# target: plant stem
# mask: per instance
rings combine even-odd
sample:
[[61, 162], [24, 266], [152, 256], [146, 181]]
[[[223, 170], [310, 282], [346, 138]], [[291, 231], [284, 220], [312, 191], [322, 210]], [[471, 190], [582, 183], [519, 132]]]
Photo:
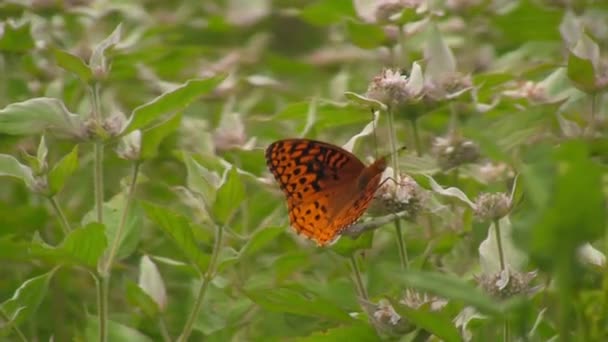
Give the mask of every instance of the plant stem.
[[353, 253], [350, 257], [350, 262], [351, 266], [354, 276], [356, 285], [359, 295], [362, 299], [368, 300], [368, 295], [362, 279], [361, 273], [358, 264], [355, 254]]
[[94, 274], [95, 281], [97, 293], [98, 316], [99, 324], [99, 331], [98, 333], [100, 342], [107, 342], [107, 305], [108, 301], [109, 281], [109, 277], [105, 277], [98, 274]]
[[215, 274], [215, 269], [216, 269], [223, 238], [224, 227], [217, 225], [216, 237], [211, 257], [207, 271], [203, 276], [201, 285], [196, 300], [195, 305], [177, 341], [180, 342], [186, 342], [190, 336], [195, 320], [198, 316], [202, 307], [204, 300], [205, 294], [209, 285]]
[[589, 127], [588, 125], [590, 137], [593, 137], [595, 130], [595, 120], [597, 108], [598, 101], [600, 96], [596, 93], [595, 93], [591, 95], [591, 109]]
[[505, 319], [503, 325], [503, 340], [504, 342], [508, 342], [511, 341], [510, 330], [510, 325], [507, 319]]
[[409, 263], [406, 246], [404, 241], [403, 238], [401, 222], [398, 218], [394, 222], [396, 230], [398, 237], [397, 239], [400, 259], [401, 266], [403, 270], [407, 269]]
[[94, 144], [94, 182], [95, 204], [97, 216], [97, 220], [99, 223], [103, 223], [103, 204], [104, 200], [103, 187], [103, 154], [104, 147], [102, 141], [96, 141]]
[[422, 151], [420, 139], [417, 122], [417, 119], [411, 119], [410, 122], [412, 129], [414, 137], [414, 139], [415, 149], [418, 157], [422, 156]]
[[498, 251], [500, 264], [501, 271], [505, 271], [505, 266], [504, 255], [502, 245], [501, 236], [500, 232], [499, 219], [495, 219], [494, 222], [495, 234]]
[[[392, 155], [392, 160], [394, 175], [395, 180], [398, 181], [399, 173], [398, 169], [397, 156], [395, 152], [397, 151], [396, 142], [396, 129], [394, 125], [394, 114], [392, 110], [389, 110], [388, 113], [390, 134], [389, 135], [391, 145]], [[400, 219], [395, 219], [394, 223], [396, 231], [399, 254], [402, 268], [406, 269], [408, 264], [407, 255], [405, 244], [402, 231]]]
[[394, 178], [397, 179], [398, 172], [397, 153], [396, 136], [395, 134], [396, 130], [394, 122], [394, 115], [393, 111], [389, 108], [387, 112], [388, 116], [388, 123], [390, 132], [389, 137], [391, 148], [391, 163], [393, 168]]
[[167, 342], [171, 342], [172, 340], [167, 328], [165, 321], [161, 315], [159, 318], [159, 327], [161, 334], [163, 338], [163, 341]]
[[55, 212], [55, 213], [59, 219], [64, 235], [66, 235], [71, 231], [71, 227], [64, 213], [58, 203], [55, 196], [50, 196], [48, 198]]
[[104, 264], [102, 268], [102, 276], [109, 276], [112, 265], [120, 244], [121, 240], [123, 236], [124, 230], [129, 213], [133, 202], [134, 196], [138, 175], [140, 163], [136, 161], [133, 165], [132, 172], [131, 180], [129, 186], [126, 202], [121, 217], [119, 225], [115, 234], [109, 250], [108, 255]]
[[19, 329], [18, 325], [13, 322], [11, 322], [11, 318], [0, 308], [0, 316], [7, 324], [11, 326], [20, 340], [26, 342], [28, 341], [23, 332]]

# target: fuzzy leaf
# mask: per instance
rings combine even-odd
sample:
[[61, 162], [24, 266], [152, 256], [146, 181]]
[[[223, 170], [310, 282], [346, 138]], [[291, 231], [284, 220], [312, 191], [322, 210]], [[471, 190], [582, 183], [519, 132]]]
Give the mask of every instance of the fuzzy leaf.
[[199, 97], [213, 90], [224, 80], [225, 76], [216, 76], [205, 79], [193, 79], [178, 87], [159, 96], [153, 100], [134, 109], [127, 124], [121, 133], [123, 135], [128, 133], [136, 129], [142, 129], [147, 128], [162, 117], [166, 115], [170, 115], [182, 110]]
[[60, 191], [63, 187], [66, 181], [73, 173], [78, 167], [78, 144], [72, 150], [72, 151], [62, 158], [53, 168], [50, 172], [48, 177], [51, 194], [54, 194]]
[[46, 294], [49, 283], [56, 269], [54, 269], [49, 272], [26, 280], [15, 292], [11, 298], [0, 304], [0, 310], [2, 310], [3, 314], [9, 317], [12, 317], [15, 324], [19, 324], [34, 315], [36, 311]]
[[34, 98], [21, 102], [11, 104], [0, 110], [0, 133], [15, 135], [34, 135], [43, 133], [46, 129], [61, 136], [66, 136], [76, 138], [83, 138], [85, 135], [84, 127], [79, 116], [68, 111], [63, 102], [57, 99], [43, 97], [41, 98]]

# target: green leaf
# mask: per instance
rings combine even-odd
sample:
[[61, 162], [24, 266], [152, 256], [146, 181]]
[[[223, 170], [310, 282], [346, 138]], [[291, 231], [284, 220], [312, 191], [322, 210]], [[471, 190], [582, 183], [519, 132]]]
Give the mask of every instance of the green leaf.
[[374, 329], [368, 324], [362, 322], [358, 322], [354, 324], [341, 326], [320, 331], [314, 333], [309, 336], [295, 339], [294, 341], [301, 342], [322, 342], [345, 341], [356, 341], [360, 342], [371, 341], [379, 341], [379, 337]]
[[433, 312], [429, 310], [428, 305], [423, 306], [417, 309], [414, 309], [399, 303], [393, 302], [392, 305], [396, 312], [401, 316], [416, 325], [417, 327], [422, 328], [444, 341], [462, 341], [462, 340], [458, 331], [452, 322], [452, 320], [444, 314], [440, 312]]
[[48, 177], [51, 194], [54, 194], [60, 191], [63, 187], [66, 181], [73, 173], [78, 167], [78, 145], [75, 145], [71, 152], [62, 158], [53, 168], [49, 173]]
[[42, 134], [44, 130], [48, 130], [61, 136], [65, 136], [75, 138], [84, 138], [86, 135], [86, 131], [82, 122], [79, 116], [68, 111], [63, 102], [54, 98], [43, 98], [34, 98], [21, 102], [11, 104], [0, 110], [0, 133], [15, 135], [31, 135]]
[[[115, 261], [123, 259], [131, 255], [136, 249], [141, 238], [141, 234], [143, 214], [139, 206], [133, 204], [127, 215], [115, 255]], [[111, 199], [103, 204], [103, 213], [105, 228], [105, 233], [108, 243], [110, 247], [114, 242], [119, 229], [126, 204], [126, 195], [123, 193], [119, 193]], [[85, 224], [92, 222], [96, 222], [96, 209], [94, 208], [83, 217], [82, 223]]]
[[0, 154], [0, 176], [7, 176], [16, 178], [22, 180], [27, 186], [31, 188], [34, 182], [34, 178], [32, 170], [29, 167], [22, 164], [15, 158], [12, 156], [4, 154]]
[[121, 38], [122, 28], [122, 24], [119, 24], [109, 36], [99, 43], [94, 48], [89, 62], [89, 66], [91, 70], [93, 75], [97, 76], [106, 75], [109, 71], [109, 64], [107, 58], [108, 53], [110, 49], [120, 42]]
[[40, 243], [35, 243], [30, 246], [30, 255], [50, 261], [58, 264], [63, 263], [68, 263], [85, 266], [91, 269], [95, 269], [100, 258], [107, 247], [107, 243], [104, 225], [94, 222], [80, 228], [76, 229], [70, 232], [59, 246], [55, 247]]
[[581, 90], [588, 93], [592, 93], [598, 90], [595, 81], [595, 71], [591, 60], [579, 57], [571, 51], [568, 56], [567, 74], [569, 79], [573, 82], [576, 87]]
[[147, 293], [139, 286], [131, 280], [127, 280], [126, 285], [126, 290], [125, 295], [128, 302], [137, 307], [141, 309], [147, 316], [152, 317], [156, 317], [159, 312], [159, 308], [157, 304], [151, 296]]
[[426, 40], [426, 44], [424, 53], [428, 63], [425, 70], [426, 72], [425, 78], [430, 78], [433, 80], [438, 81], [447, 75], [456, 71], [457, 71], [455, 58], [451, 50], [443, 38], [441, 33], [435, 24], [431, 24], [429, 30], [428, 38]]
[[364, 49], [371, 49], [376, 48], [383, 45], [387, 43], [387, 38], [385, 33], [381, 26], [372, 24], [361, 23], [353, 20], [348, 20], [347, 23], [348, 34], [351, 41], [356, 45]]
[[443, 274], [431, 272], [414, 270], [399, 271], [392, 275], [393, 280], [401, 283], [406, 286], [423, 291], [427, 291], [444, 298], [451, 300], [461, 301], [476, 308], [483, 313], [494, 315], [502, 315], [502, 307], [487, 295], [482, 292], [478, 289], [459, 278]]
[[355, 252], [363, 249], [367, 249], [371, 248], [374, 234], [372, 233], [365, 233], [355, 239], [348, 237], [344, 236], [339, 239], [336, 243], [331, 246], [331, 249], [337, 253], [345, 257], [349, 257]]
[[294, 285], [293, 286], [246, 291], [245, 294], [254, 302], [267, 310], [281, 312], [289, 313], [341, 322], [349, 322], [353, 319], [342, 309], [332, 302], [313, 293], [300, 286]]
[[245, 188], [242, 182], [239, 174], [237, 168], [233, 166], [228, 172], [226, 179], [217, 191], [217, 195], [213, 207], [214, 218], [223, 224], [227, 224], [230, 220], [235, 212], [240, 208], [242, 202], [245, 197]]
[[247, 258], [254, 255], [268, 245], [274, 241], [278, 235], [284, 233], [285, 229], [281, 227], [265, 227], [267, 228], [258, 229], [248, 241], [245, 245], [241, 250], [239, 254], [241, 259]]
[[182, 115], [179, 113], [173, 116], [166, 121], [144, 132], [143, 132], [140, 156], [142, 160], [152, 159], [157, 156], [158, 148], [163, 139], [178, 129], [181, 122]]
[[356, 17], [356, 13], [351, 0], [319, 0], [303, 9], [300, 14], [302, 18], [312, 24], [322, 26], [335, 24], [348, 17]]
[[[523, 169], [524, 190], [530, 194], [530, 204], [520, 215], [513, 218], [514, 237], [521, 247], [529, 253], [541, 267], [546, 268], [568, 260], [569, 267], [573, 265], [578, 248], [586, 242], [593, 241], [603, 236], [606, 222], [605, 198], [603, 192], [602, 169], [590, 158], [587, 145], [581, 141], [570, 141], [561, 144], [556, 150], [538, 147], [530, 150], [526, 159], [531, 161], [528, 167]], [[559, 258], [556, 258], [555, 251], [559, 251]]]
[[92, 74], [91, 70], [87, 65], [81, 58], [66, 51], [58, 49], [54, 49], [53, 53], [58, 65], [64, 69], [77, 75], [83, 82], [87, 83], [92, 78]]
[[532, 41], [560, 41], [560, 37], [558, 28], [564, 11], [562, 11], [540, 6], [536, 2], [529, 0], [521, 0], [510, 11], [503, 15], [491, 18], [497, 27], [503, 31], [502, 39], [505, 40], [500, 42], [504, 45], [517, 46]]
[[[108, 328], [108, 332], [107, 341], [119, 341], [142, 342], [152, 342], [152, 339], [133, 328], [111, 320], [107, 320]], [[87, 317], [86, 329], [85, 332], [86, 336], [85, 340], [88, 341], [98, 340], [99, 336], [99, 319], [97, 316], [89, 315]]]
[[184, 109], [199, 97], [211, 91], [224, 80], [225, 76], [216, 76], [205, 79], [196, 79], [190, 80], [175, 89], [161, 95], [153, 100], [134, 109], [130, 118], [127, 124], [121, 133], [123, 135], [128, 133], [136, 129], [146, 128], [163, 116], [173, 114]]
[[187, 171], [187, 178], [186, 182], [188, 189], [198, 193], [204, 198], [206, 204], [209, 205], [215, 201], [217, 188], [219, 186], [220, 178], [215, 172], [209, 170], [200, 164], [189, 155], [184, 155], [184, 161]]
[[27, 280], [17, 289], [11, 298], [0, 304], [0, 309], [4, 313], [2, 314], [12, 318], [15, 324], [19, 324], [31, 317], [36, 313], [38, 307], [45, 296], [48, 288], [49, 282], [53, 275], [56, 269], [51, 270], [51, 271]]
[[164, 208], [147, 203], [142, 203], [147, 216], [159, 226], [165, 233], [171, 237], [173, 241], [184, 254], [198, 269], [201, 273], [205, 271], [209, 262], [209, 256], [202, 253], [196, 242], [197, 241], [193, 233], [194, 225], [184, 217], [174, 213]]
[[35, 46], [33, 38], [31, 34], [31, 23], [17, 24], [11, 21], [6, 21], [2, 28], [2, 32], [0, 35], [0, 51], [19, 53], [26, 53], [32, 50]]
[[139, 272], [140, 270], [138, 284], [140, 288], [151, 297], [157, 305], [157, 309], [165, 310], [167, 302], [167, 295], [163, 279], [155, 263], [146, 255], [141, 258]]

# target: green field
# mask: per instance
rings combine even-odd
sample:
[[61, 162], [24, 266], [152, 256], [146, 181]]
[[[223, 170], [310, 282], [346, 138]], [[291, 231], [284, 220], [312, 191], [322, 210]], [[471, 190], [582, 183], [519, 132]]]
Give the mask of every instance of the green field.
[[206, 1], [6, 0], [0, 4], [0, 341], [608, 341], [608, 96], [608, 0], [210, 0]]

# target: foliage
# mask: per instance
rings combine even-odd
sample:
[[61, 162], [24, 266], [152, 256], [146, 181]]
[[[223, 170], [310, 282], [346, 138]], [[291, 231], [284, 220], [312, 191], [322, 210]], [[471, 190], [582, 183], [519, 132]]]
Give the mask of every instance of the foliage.
[[[0, 3], [0, 198], [0, 278], [0, 337], [9, 340], [179, 340], [297, 340], [301, 341], [370, 340], [608, 340], [608, 273], [606, 268], [608, 172], [608, 57], [608, 2], [585, 0], [485, 0], [411, 1], [331, 0], [303, 1], [235, 0], [160, 2], [99, 1], [5, 1]], [[345, 230], [339, 242], [322, 249], [294, 235], [289, 228], [284, 201], [265, 166], [263, 149], [276, 139], [302, 136], [346, 146], [365, 160], [384, 155], [391, 159], [386, 181], [364, 220]]]

